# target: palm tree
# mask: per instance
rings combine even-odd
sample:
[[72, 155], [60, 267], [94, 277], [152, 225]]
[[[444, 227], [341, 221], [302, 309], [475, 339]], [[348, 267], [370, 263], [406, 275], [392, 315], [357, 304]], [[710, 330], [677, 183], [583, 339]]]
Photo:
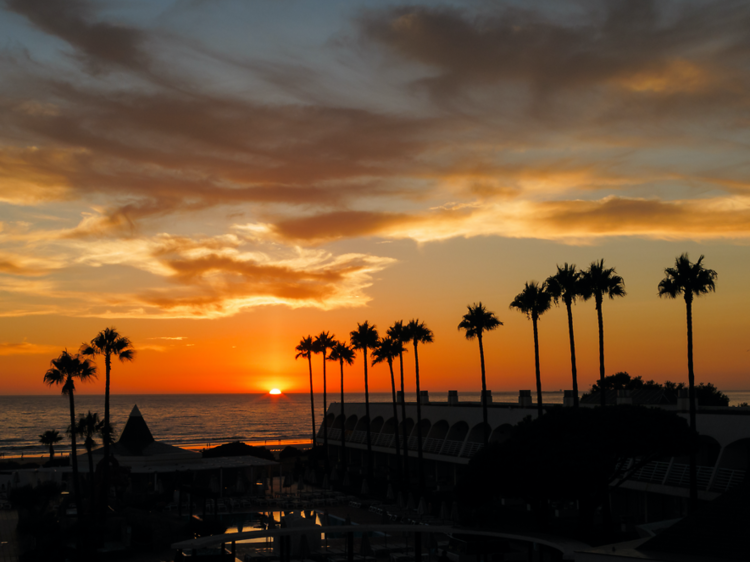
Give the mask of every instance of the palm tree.
[[398, 413], [396, 397], [396, 388], [393, 370], [393, 360], [403, 352], [403, 343], [399, 340], [389, 337], [385, 337], [381, 342], [378, 348], [372, 354], [373, 359], [371, 364], [374, 365], [386, 361], [389, 367], [392, 389], [392, 395], [394, 422], [394, 429], [395, 445], [397, 457], [398, 472], [401, 473], [401, 466], [400, 447], [398, 431]]
[[312, 354], [315, 350], [315, 346], [312, 338], [309, 334], [307, 337], [303, 337], [295, 348], [298, 353], [295, 357], [296, 360], [302, 357], [308, 359], [310, 390], [311, 407], [312, 429], [312, 436], [313, 448], [317, 447], [316, 434], [316, 428], [314, 410], [314, 402], [313, 383], [311, 359]]
[[[705, 256], [701, 255], [694, 264], [689, 261], [688, 254], [684, 253], [676, 259], [674, 267], [665, 269], [666, 276], [658, 285], [659, 297], [676, 298], [682, 294], [686, 305], [688, 372], [689, 409], [690, 424], [694, 437], [697, 436], [695, 384], [693, 357], [693, 350], [692, 305], [694, 297], [715, 291], [716, 271], [703, 267], [702, 262]], [[697, 506], [697, 475], [695, 446], [690, 452], [690, 501], [692, 510]]]
[[63, 439], [57, 430], [49, 430], [39, 435], [39, 441], [40, 443], [49, 447], [50, 461], [52, 461], [54, 457], [54, 445], [59, 442]]
[[344, 362], [352, 366], [355, 354], [351, 347], [344, 343], [340, 342], [336, 342], [331, 351], [328, 360], [333, 361], [337, 361], [340, 363], [341, 381], [341, 413], [342, 419], [341, 442], [341, 458], [342, 470], [345, 470], [346, 461], [345, 448], [345, 443], [346, 421], [344, 406], [345, 402], [344, 387]]
[[464, 316], [457, 329], [466, 331], [465, 337], [468, 341], [477, 337], [479, 344], [482, 385], [482, 395], [481, 399], [483, 412], [484, 436], [484, 444], [487, 445], [489, 440], [487, 402], [487, 396], [485, 365], [483, 346], [483, 335], [484, 331], [491, 331], [503, 324], [495, 316], [493, 312], [487, 311], [483, 304], [480, 302], [468, 306], [468, 311]]
[[539, 285], [536, 281], [526, 282], [523, 291], [516, 296], [510, 305], [511, 308], [515, 308], [526, 315], [532, 321], [533, 325], [535, 356], [535, 366], [538, 414], [540, 418], [543, 413], [542, 390], [540, 372], [539, 350], [538, 337], [538, 323], [539, 317], [551, 307], [551, 294], [547, 292], [545, 284]]
[[602, 310], [602, 303], [604, 295], [608, 295], [610, 299], [617, 297], [622, 297], [626, 295], [624, 280], [616, 272], [614, 268], [604, 268], [604, 259], [597, 262], [592, 262], [587, 270], [582, 271], [581, 278], [581, 294], [586, 301], [594, 296], [597, 311], [599, 335], [600, 391], [602, 408], [606, 405], [606, 393], [604, 383], [605, 374], [604, 351], [604, 336]]
[[547, 290], [551, 295], [554, 300], [555, 304], [559, 304], [560, 300], [564, 302], [567, 310], [572, 376], [572, 380], [574, 400], [574, 407], [579, 407], [577, 372], [572, 309], [572, 305], [578, 296], [581, 296], [581, 272], [577, 270], [574, 264], [565, 263], [563, 267], [557, 266], [557, 273], [549, 277], [546, 281]]
[[[50, 361], [50, 369], [44, 374], [43, 382], [50, 386], [57, 385], [62, 387], [62, 394], [69, 396], [70, 416], [70, 424], [73, 428], [76, 422], [74, 397], [75, 389], [75, 378], [85, 383], [96, 377], [96, 368], [94, 364], [78, 355], [70, 355], [66, 349], [58, 357]], [[76, 506], [80, 514], [80, 491], [76, 447], [76, 436], [74, 431], [71, 435], [71, 461], [73, 473], [73, 482]]]
[[372, 477], [372, 454], [371, 441], [369, 399], [368, 370], [368, 360], [367, 356], [368, 350], [377, 348], [379, 344], [379, 336], [375, 326], [370, 326], [367, 320], [362, 324], [358, 324], [357, 329], [350, 332], [350, 339], [352, 348], [363, 351], [366, 411], [367, 425], [367, 449], [368, 453], [367, 464], [367, 475], [370, 480]]
[[[407, 351], [402, 344], [399, 353], [400, 383], [402, 399], [401, 403], [402, 415], [402, 440], [404, 460], [404, 486], [408, 484], [409, 473], [408, 460], [408, 438], [406, 426], [405, 387], [404, 382], [403, 353]], [[398, 320], [387, 331], [387, 336], [404, 344], [411, 340], [402, 321]]]
[[420, 380], [418, 354], [418, 343], [432, 343], [434, 339], [433, 332], [427, 328], [425, 324], [417, 319], [413, 319], [406, 325], [406, 330], [409, 337], [413, 344], [415, 359], [415, 370], [417, 401], [417, 437], [418, 459], [419, 485], [419, 495], [422, 496], [424, 492], [424, 467], [421, 430], [421, 413]]
[[323, 422], [324, 442], [325, 456], [326, 472], [328, 472], [328, 444], [327, 419], [327, 391], [326, 368], [327, 351], [335, 345], [336, 341], [332, 335], [328, 332], [322, 332], [314, 339], [314, 349], [315, 353], [323, 353]]
[[90, 410], [86, 416], [80, 416], [76, 425], [72, 427], [68, 427], [68, 434], [74, 434], [82, 438], [87, 452], [89, 468], [89, 474], [90, 496], [92, 503], [94, 499], [94, 468], [92, 451], [96, 443], [96, 437], [104, 435], [104, 421], [100, 420], [97, 413], [92, 414]]
[[[104, 507], [106, 503], [109, 479], [110, 446], [112, 442], [112, 434], [110, 412], [110, 397], [111, 361], [113, 356], [122, 362], [134, 360], [135, 354], [132, 343], [127, 337], [120, 335], [114, 327], [109, 327], [98, 333], [96, 337], [91, 340], [89, 344], [83, 343], [80, 349], [80, 353], [85, 356], [95, 357], [97, 355], [103, 355], [105, 359], [105, 407], [102, 434], [104, 446], [104, 461], [103, 480], [102, 484]], [[106, 514], [106, 508], [101, 511]]]

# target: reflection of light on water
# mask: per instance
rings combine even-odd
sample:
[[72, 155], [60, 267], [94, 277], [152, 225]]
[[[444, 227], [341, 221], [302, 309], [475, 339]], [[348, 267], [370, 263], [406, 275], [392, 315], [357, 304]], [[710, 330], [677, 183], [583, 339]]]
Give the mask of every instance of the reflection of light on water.
[[[236, 519], [241, 517], [245, 518], [241, 527], [236, 523], [226, 529], [225, 534], [235, 534], [237, 533], [264, 529], [260, 517], [265, 516], [268, 520], [273, 519], [275, 527], [278, 528], [282, 517], [286, 514], [295, 513], [299, 513], [303, 518], [307, 519], [310, 514], [315, 520], [316, 525], [322, 526], [322, 519], [321, 514], [316, 511], [308, 512], [304, 510], [288, 510], [286, 511], [258, 512], [234, 515], [231, 519]], [[273, 541], [271, 537], [256, 537], [234, 541], [238, 544], [271, 544]], [[325, 541], [325, 533], [321, 533], [321, 539]]]

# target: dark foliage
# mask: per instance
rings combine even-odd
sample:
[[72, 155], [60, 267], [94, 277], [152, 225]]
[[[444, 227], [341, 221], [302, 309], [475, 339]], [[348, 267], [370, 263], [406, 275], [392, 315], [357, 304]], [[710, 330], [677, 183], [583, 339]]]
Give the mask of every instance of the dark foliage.
[[204, 450], [203, 454], [203, 458], [229, 457], [242, 456], [252, 456], [268, 460], [274, 461], [275, 459], [272, 453], [263, 447], [254, 447], [238, 441], [230, 443], [224, 444], [213, 448]]
[[[675, 383], [667, 380], [663, 385], [652, 380], [647, 381], [643, 381], [641, 376], [632, 377], [626, 372], [619, 372], [604, 378], [604, 384], [605, 390], [664, 390], [670, 393], [674, 394], [675, 400], [678, 391], [688, 388], [685, 383]], [[700, 405], [707, 406], [728, 406], [729, 402], [729, 398], [722, 392], [717, 389], [712, 383], [701, 383], [695, 387], [697, 400]], [[600, 388], [599, 384], [596, 383], [591, 386], [590, 394], [594, 394], [599, 392]], [[589, 393], [583, 395], [588, 397]]]
[[303, 454], [302, 450], [290, 445], [284, 448], [279, 454], [279, 459], [282, 460], [299, 457]]

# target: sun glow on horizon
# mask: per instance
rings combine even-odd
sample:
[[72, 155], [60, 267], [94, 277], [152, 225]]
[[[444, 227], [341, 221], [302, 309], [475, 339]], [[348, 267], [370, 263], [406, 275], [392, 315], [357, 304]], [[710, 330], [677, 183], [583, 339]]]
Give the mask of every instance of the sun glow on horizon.
[[283, 393], [277, 388], [273, 388], [275, 389], [271, 389], [269, 392], [270, 395], [280, 395]]

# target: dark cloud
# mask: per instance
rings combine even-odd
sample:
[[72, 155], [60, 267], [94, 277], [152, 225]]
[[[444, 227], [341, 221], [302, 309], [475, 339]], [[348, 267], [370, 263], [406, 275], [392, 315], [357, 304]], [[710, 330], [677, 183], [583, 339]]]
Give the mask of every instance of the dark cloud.
[[66, 0], [61, 2], [44, 0], [5, 0], [5, 5], [8, 9], [25, 17], [36, 27], [69, 43], [76, 51], [79, 57], [94, 71], [117, 68], [140, 71], [149, 68], [150, 61], [144, 46], [145, 36], [143, 32], [134, 28], [106, 22], [95, 21], [96, 11], [93, 3], [87, 0]]
[[568, 16], [536, 10], [499, 7], [489, 12], [476, 13], [468, 9], [422, 6], [403, 7], [367, 12], [359, 21], [363, 40], [386, 46], [400, 58], [421, 63], [435, 70], [436, 75], [419, 81], [439, 100], [459, 95], [467, 88], [520, 85], [529, 87], [538, 95], [610, 85], [667, 73], [677, 59], [690, 62], [700, 69], [706, 68], [718, 72], [723, 80], [734, 80], [750, 59], [750, 6], [743, 2], [685, 3], [658, 2], [651, 0], [619, 0], [610, 2], [583, 4], [588, 7]]
[[277, 221], [273, 226], [273, 230], [276, 235], [284, 239], [294, 241], [314, 241], [319, 242], [335, 239], [377, 235], [396, 225], [402, 225], [414, 219], [408, 215], [400, 213], [358, 211], [337, 211], [339, 212], [323, 213], [311, 216]]

